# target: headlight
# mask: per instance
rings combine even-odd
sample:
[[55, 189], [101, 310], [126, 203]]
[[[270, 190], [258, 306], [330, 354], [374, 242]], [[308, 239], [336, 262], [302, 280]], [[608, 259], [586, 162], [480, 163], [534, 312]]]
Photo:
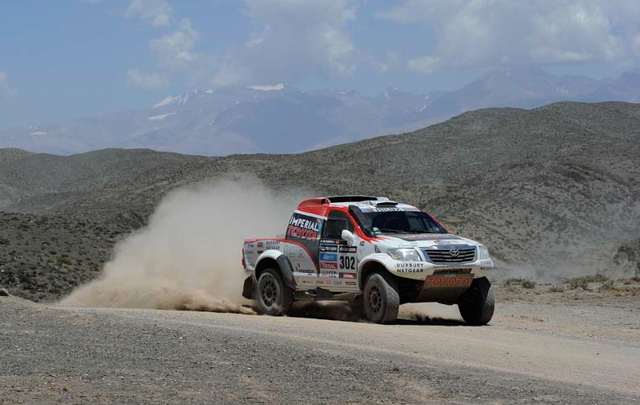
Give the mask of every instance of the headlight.
[[422, 261], [421, 257], [415, 249], [409, 248], [391, 248], [386, 251], [388, 255], [395, 260], [402, 261]]
[[490, 259], [488, 248], [484, 246], [478, 246], [478, 259], [481, 260]]

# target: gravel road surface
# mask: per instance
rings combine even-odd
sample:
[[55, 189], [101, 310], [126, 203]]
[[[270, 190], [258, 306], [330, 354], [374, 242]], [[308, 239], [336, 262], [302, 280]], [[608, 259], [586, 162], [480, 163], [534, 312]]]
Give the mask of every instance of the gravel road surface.
[[[305, 317], [278, 317], [171, 311], [58, 308], [36, 304], [13, 297], [0, 297], [0, 404], [152, 404], [299, 403], [307, 404], [348, 403], [506, 404], [535, 403], [568, 404], [640, 404], [640, 323], [638, 302], [612, 303], [551, 303], [518, 301], [501, 303], [490, 327], [466, 327], [458, 318], [455, 308], [413, 305], [403, 309], [403, 318], [392, 326]], [[431, 312], [431, 319], [415, 317], [413, 313]], [[435, 313], [450, 319], [433, 319]]]

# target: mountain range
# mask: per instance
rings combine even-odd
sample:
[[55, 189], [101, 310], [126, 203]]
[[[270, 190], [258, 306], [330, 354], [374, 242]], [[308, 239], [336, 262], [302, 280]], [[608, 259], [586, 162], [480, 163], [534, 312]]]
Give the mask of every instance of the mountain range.
[[513, 107], [530, 109], [558, 101], [598, 102], [611, 100], [633, 102], [640, 102], [640, 70], [629, 71], [616, 79], [597, 80], [581, 76], [557, 76], [540, 69], [516, 68], [491, 72], [456, 91], [414, 94], [391, 88], [376, 97], [370, 97], [354, 91], [332, 90], [316, 90], [308, 91], [285, 85], [222, 88], [213, 90], [192, 90], [180, 95], [169, 96], [147, 109], [107, 113], [52, 125], [38, 126], [34, 125], [0, 129], [0, 147], [20, 148], [29, 151], [66, 155], [107, 148], [141, 148], [209, 156], [220, 156], [242, 153], [295, 153], [363, 139], [380, 135], [412, 131], [443, 121], [466, 111], [491, 107]]

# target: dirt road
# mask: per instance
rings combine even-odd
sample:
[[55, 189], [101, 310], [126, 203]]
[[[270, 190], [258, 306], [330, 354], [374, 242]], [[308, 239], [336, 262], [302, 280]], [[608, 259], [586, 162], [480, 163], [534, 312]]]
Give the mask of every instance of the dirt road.
[[[403, 309], [403, 318], [394, 326], [301, 317], [273, 317], [206, 313], [135, 310], [71, 309], [40, 306], [14, 298], [1, 298], [0, 303], [0, 404], [205, 403], [454, 403], [458, 404], [497, 403], [627, 404], [640, 402], [640, 305], [635, 299], [620, 303], [580, 302], [576, 303], [511, 301], [501, 303], [490, 327], [468, 327], [458, 320], [455, 308], [415, 306]], [[412, 314], [425, 312], [450, 318], [421, 320]], [[300, 312], [315, 314], [314, 307]]]

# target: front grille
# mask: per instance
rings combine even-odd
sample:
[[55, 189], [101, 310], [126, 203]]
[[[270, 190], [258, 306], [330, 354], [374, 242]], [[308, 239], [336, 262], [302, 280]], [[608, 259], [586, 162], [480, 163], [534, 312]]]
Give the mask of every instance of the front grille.
[[[438, 250], [426, 249], [425, 252], [428, 256], [429, 260], [434, 263], [455, 263], [470, 262], [475, 260], [475, 254], [476, 250], [474, 246], [473, 248], [463, 248], [457, 249], [453, 248], [449, 249], [440, 249]], [[451, 253], [452, 250], [457, 250], [458, 254], [456, 255]]]

